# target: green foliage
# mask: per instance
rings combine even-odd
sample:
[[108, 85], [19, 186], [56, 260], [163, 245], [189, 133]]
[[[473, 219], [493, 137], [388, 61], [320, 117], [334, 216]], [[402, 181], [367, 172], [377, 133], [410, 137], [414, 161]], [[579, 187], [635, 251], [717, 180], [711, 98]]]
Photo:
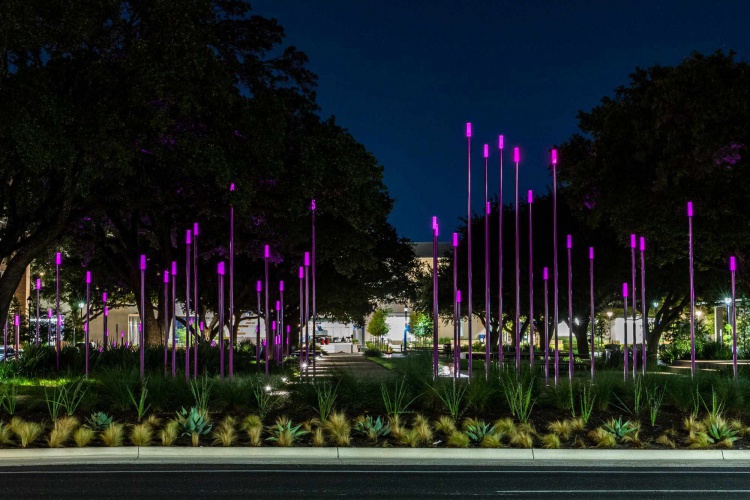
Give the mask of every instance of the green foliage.
[[392, 392], [389, 386], [389, 384], [384, 381], [380, 384], [382, 399], [387, 416], [392, 417], [397, 417], [404, 413], [407, 409], [417, 398], [417, 396], [407, 403], [407, 390], [406, 379], [403, 378], [396, 381], [393, 385]]
[[606, 431], [614, 436], [619, 439], [629, 435], [635, 432], [639, 429], [638, 425], [633, 423], [630, 421], [622, 422], [622, 417], [620, 417], [616, 420], [611, 418], [603, 427]]
[[464, 432], [470, 439], [474, 443], [481, 443], [487, 435], [494, 434], [494, 426], [481, 420], [468, 422], [468, 424], [464, 426]]
[[666, 389], [663, 385], [650, 388], [646, 387], [646, 399], [649, 410], [649, 420], [652, 427], [654, 426], [657, 418], [662, 406], [664, 399]]
[[532, 396], [533, 386], [533, 379], [526, 383], [522, 378], [516, 376], [515, 372], [507, 371], [503, 377], [502, 390], [509, 408], [511, 412], [520, 422], [524, 423], [528, 421], [535, 402]]
[[208, 435], [212, 429], [212, 424], [208, 422], [206, 414], [198, 408], [192, 406], [189, 412], [184, 407], [176, 413], [176, 418], [182, 430], [181, 435], [185, 436], [202, 435]]
[[368, 437], [372, 442], [376, 441], [380, 437], [385, 437], [389, 435], [391, 431], [389, 424], [381, 420], [380, 415], [375, 419], [369, 415], [366, 417], [357, 419], [353, 428], [355, 432]]
[[128, 388], [128, 392], [132, 403], [137, 412], [138, 418], [139, 423], [145, 414], [149, 409], [151, 405], [146, 405], [146, 400], [148, 396], [147, 381], [148, 380], [144, 380], [141, 386], [140, 396], [137, 401], [132, 391]]
[[0, 407], [11, 416], [15, 413], [16, 405], [18, 397], [18, 384], [6, 383], [0, 386]]
[[584, 423], [587, 424], [590, 418], [594, 408], [594, 404], [596, 397], [590, 385], [583, 384], [580, 389], [579, 393], [580, 413]]
[[387, 310], [381, 308], [376, 310], [372, 315], [366, 329], [370, 335], [374, 337], [382, 337], [388, 334], [389, 330], [389, 327], [387, 323], [388, 314], [389, 314]]
[[256, 377], [250, 381], [251, 388], [256, 410], [261, 419], [264, 419], [269, 413], [282, 404], [282, 399], [278, 396], [273, 394], [271, 385], [260, 377]]
[[338, 386], [339, 385], [333, 386], [330, 382], [326, 381], [321, 383], [317, 383], [314, 385], [317, 398], [317, 405], [316, 410], [320, 416], [321, 421], [325, 422], [332, 411], [336, 402]]
[[94, 430], [101, 431], [109, 427], [113, 421], [113, 417], [103, 412], [100, 411], [92, 413], [90, 417], [87, 421], [89, 427]]
[[436, 394], [443, 405], [443, 409], [448, 412], [454, 421], [458, 420], [465, 410], [464, 397], [468, 388], [468, 384], [454, 381], [450, 382], [443, 381], [437, 383], [439, 388], [436, 389], [433, 385], [428, 387]]
[[207, 415], [208, 410], [209, 398], [212, 386], [212, 382], [205, 373], [203, 376], [196, 379], [190, 379], [190, 388], [193, 396], [195, 407], [205, 415]]
[[715, 421], [710, 424], [707, 429], [707, 433], [712, 440], [712, 442], [722, 442], [731, 443], [739, 439], [737, 430], [731, 428], [729, 424], [722, 420]]

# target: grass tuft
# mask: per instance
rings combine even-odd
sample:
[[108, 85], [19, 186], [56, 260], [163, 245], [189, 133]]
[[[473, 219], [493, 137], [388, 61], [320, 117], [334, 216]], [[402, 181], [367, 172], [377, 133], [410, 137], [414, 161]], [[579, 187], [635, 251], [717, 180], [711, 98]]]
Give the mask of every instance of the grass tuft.
[[595, 443], [596, 447], [601, 448], [612, 448], [616, 446], [616, 439], [615, 435], [609, 432], [602, 427], [598, 427], [588, 433], [589, 438]]
[[106, 446], [113, 447], [118, 447], [122, 446], [123, 441], [124, 437], [124, 425], [116, 423], [111, 423], [105, 430], [101, 432], [100, 437], [102, 441]]
[[449, 436], [457, 430], [455, 422], [450, 416], [442, 416], [435, 422], [434, 426], [435, 430], [447, 436]]
[[418, 447], [422, 441], [417, 431], [413, 429], [403, 430], [399, 435], [398, 440], [400, 444], [414, 448]]
[[691, 449], [707, 449], [712, 443], [711, 438], [704, 432], [696, 432], [690, 431], [687, 438], [688, 447]]
[[163, 429], [160, 430], [159, 436], [162, 446], [171, 446], [176, 440], [178, 436], [179, 432], [180, 424], [178, 420], [172, 419], [167, 422]]
[[421, 420], [418, 424], [415, 418], [415, 424], [413, 429], [418, 435], [420, 439], [423, 444], [428, 445], [433, 441], [434, 436], [433, 431], [427, 419]]
[[257, 427], [253, 426], [255, 427], [250, 427], [246, 429], [246, 433], [248, 437], [250, 446], [257, 447], [261, 446], [262, 442], [262, 435], [263, 427]]
[[666, 433], [661, 435], [656, 439], [656, 443], [669, 448], [674, 449], [676, 446], [675, 442], [674, 442]]
[[334, 443], [338, 446], [349, 446], [351, 435], [351, 425], [345, 414], [341, 412], [334, 412], [329, 414], [328, 419], [323, 423], [323, 427], [328, 433]]
[[228, 447], [234, 445], [237, 439], [237, 433], [235, 427], [236, 422], [234, 418], [228, 415], [215, 429], [213, 433], [214, 440], [212, 444], [220, 444], [225, 447]]
[[246, 431], [252, 428], [263, 428], [263, 422], [260, 416], [254, 414], [249, 415], [243, 420], [241, 428]]
[[561, 441], [559, 436], [555, 433], [550, 433], [545, 435], [541, 437], [542, 446], [543, 448], [552, 449], [557, 449], [561, 447]]
[[510, 444], [515, 447], [520, 448], [533, 448], [533, 437], [531, 433], [526, 431], [517, 431], [510, 437]]
[[87, 446], [91, 442], [95, 435], [95, 431], [87, 426], [81, 426], [74, 432], [73, 437], [75, 443], [77, 447], [83, 447]]
[[15, 432], [20, 442], [21, 447], [24, 448], [31, 444], [38, 439], [43, 432], [43, 426], [35, 422], [27, 422], [23, 421], [15, 425]]
[[459, 431], [455, 431], [448, 437], [447, 444], [449, 447], [460, 448], [467, 448], [470, 442], [470, 438], [464, 433]]
[[318, 427], [313, 430], [312, 435], [312, 445], [316, 447], [321, 447], [325, 446], [326, 442], [325, 441], [325, 437], [322, 429]]
[[160, 427], [161, 423], [161, 419], [155, 415], [154, 414], [150, 414], [146, 419], [146, 423], [152, 427], [152, 429], [157, 429]]
[[706, 431], [706, 426], [702, 421], [698, 420], [696, 416], [691, 414], [690, 416], [683, 419], [683, 428], [690, 433], [697, 433]]
[[77, 418], [71, 416], [57, 419], [48, 439], [48, 443], [51, 448], [60, 448], [64, 446], [66, 442], [68, 442], [79, 423]]
[[513, 435], [516, 431], [516, 427], [515, 423], [512, 419], [508, 418], [504, 418], [496, 421], [494, 425], [495, 433], [501, 437], [509, 436]]
[[146, 423], [142, 423], [133, 426], [130, 433], [130, 439], [131, 443], [135, 446], [150, 446], [153, 436], [153, 431], [150, 425]]
[[571, 430], [574, 432], [581, 432], [585, 430], [586, 423], [583, 418], [579, 417], [575, 418], [569, 419], [566, 421], [569, 422]]
[[10, 426], [7, 424], [0, 422], [0, 446], [7, 446], [12, 444], [12, 432]]
[[547, 428], [549, 432], [567, 441], [569, 439], [573, 429], [569, 420], [557, 420], [548, 424]]
[[485, 448], [497, 448], [501, 447], [501, 439], [499, 435], [493, 434], [487, 434], [483, 436], [483, 437], [480, 443], [480, 447]]

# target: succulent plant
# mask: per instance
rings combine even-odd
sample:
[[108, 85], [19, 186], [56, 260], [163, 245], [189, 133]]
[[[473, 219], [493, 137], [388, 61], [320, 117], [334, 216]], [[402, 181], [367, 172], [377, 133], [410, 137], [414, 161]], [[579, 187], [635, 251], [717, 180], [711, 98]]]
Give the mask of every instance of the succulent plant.
[[177, 419], [182, 429], [182, 435], [191, 436], [195, 434], [200, 435], [208, 435], [212, 428], [212, 424], [209, 423], [202, 411], [195, 407], [191, 407], [190, 411], [186, 411], [184, 407], [180, 411], [176, 413]]
[[93, 430], [101, 431], [109, 427], [113, 420], [112, 416], [100, 411], [100, 412], [93, 412], [87, 422]]

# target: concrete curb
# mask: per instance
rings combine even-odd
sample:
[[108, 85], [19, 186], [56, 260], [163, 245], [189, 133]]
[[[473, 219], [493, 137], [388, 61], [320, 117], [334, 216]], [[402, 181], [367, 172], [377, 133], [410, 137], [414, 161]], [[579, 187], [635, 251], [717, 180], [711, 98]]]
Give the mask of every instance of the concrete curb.
[[653, 450], [581, 449], [518, 449], [510, 448], [488, 449], [479, 448], [465, 449], [437, 448], [339, 448], [333, 447], [311, 448], [232, 447], [228, 448], [212, 447], [199, 448], [181, 447], [154, 447], [30, 449], [0, 449], [0, 466], [25, 465], [32, 463], [109, 463], [136, 462], [207, 463], [227, 462], [248, 463], [262, 463], [279, 462], [295, 464], [376, 462], [449, 462], [455, 465], [470, 462], [558, 462], [562, 463], [607, 462], [627, 462], [634, 465], [659, 465], [682, 462], [706, 462], [741, 461], [750, 462], [750, 450]]

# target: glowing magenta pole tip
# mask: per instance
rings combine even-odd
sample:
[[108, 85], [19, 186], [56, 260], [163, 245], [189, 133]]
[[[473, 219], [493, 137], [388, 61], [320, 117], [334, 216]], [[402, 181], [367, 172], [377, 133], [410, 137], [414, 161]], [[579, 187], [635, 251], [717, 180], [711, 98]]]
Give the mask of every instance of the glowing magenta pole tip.
[[452, 241], [453, 243], [453, 247], [458, 247], [458, 233], [453, 233], [453, 237]]
[[543, 270], [543, 280], [548, 280], [549, 278], [549, 271], [548, 267], [544, 267]]
[[311, 211], [315, 211], [316, 209], [316, 200], [314, 199], [311, 200], [310, 209]]
[[518, 147], [514, 147], [513, 152], [513, 161], [516, 163], [520, 162], [520, 150]]
[[433, 230], [437, 227], [438, 223], [437, 218], [437, 216], [433, 216], [432, 219], [432, 226]]
[[[290, 333], [291, 329], [290, 325], [287, 324], [286, 328], [286, 332], [289, 333]], [[288, 339], [287, 340], [288, 342]]]
[[304, 268], [305, 267], [301, 266], [299, 268], [299, 273], [298, 275], [299, 279], [303, 279], [304, 277]]
[[262, 281], [258, 280], [256, 284], [256, 290], [257, 292], [261, 292], [262, 290]]
[[533, 192], [532, 190], [528, 190], [528, 194], [527, 199], [528, 197], [528, 203], [531, 204], [533, 203]]
[[37, 278], [36, 281], [36, 290], [40, 290], [41, 288], [41, 279]]
[[225, 275], [225, 263], [222, 261], [223, 262], [219, 262], [217, 266], [217, 273], [220, 275]]
[[504, 148], [504, 135], [499, 135], [498, 140], [498, 149], [503, 150]]
[[264, 248], [264, 258], [269, 258], [270, 256], [270, 249], [269, 245], [265, 245]]
[[104, 316], [108, 316], [109, 309], [108, 306], [105, 306], [104, 309]]
[[589, 247], [589, 259], [592, 260], [594, 259], [594, 247]]
[[645, 237], [640, 237], [639, 240], [639, 247], [640, 251], [645, 251], [646, 247]]
[[456, 293], [456, 301], [457, 303], [461, 303], [462, 299], [461, 294], [461, 290], [457, 290]]
[[185, 241], [186, 244], [191, 244], [191, 239], [192, 233], [190, 229], [189, 228], [186, 232], [186, 236]]
[[56, 253], [55, 262], [57, 266], [61, 265], [61, 261], [62, 261], [61, 257], [61, 253], [59, 252]]
[[163, 274], [163, 282], [165, 283], [169, 283], [169, 271], [167, 270], [165, 270]]
[[91, 275], [90, 271], [87, 271], [86, 274], [85, 282], [88, 284], [92, 283], [91, 282]]
[[624, 298], [627, 298], [629, 294], [628, 289], [628, 284], [626, 281], [622, 286], [622, 294]]
[[470, 138], [472, 135], [472, 126], [470, 122], [467, 122], [466, 125], [466, 137]]
[[171, 264], [171, 272], [172, 276], [176, 276], [177, 274], [177, 262], [173, 261]]
[[200, 330], [205, 330], [205, 325], [203, 321], [201, 321], [200, 324]]
[[145, 270], [146, 268], [146, 256], [142, 254], [140, 257], [140, 268], [141, 270]]
[[51, 319], [53, 315], [53, 312], [51, 308], [49, 308], [48, 311], [48, 318], [50, 318]]
[[687, 215], [688, 217], [692, 217], [694, 215], [693, 208], [693, 203], [689, 201], [688, 203], [687, 201]]
[[284, 281], [282, 280], [280, 281], [279, 282], [279, 291], [282, 292], [284, 291]]
[[488, 216], [491, 212], [491, 206], [490, 202], [487, 202], [486, 205], [486, 214], [488, 214]]
[[281, 309], [280, 301], [277, 300], [275, 306], [275, 307], [277, 311]]
[[272, 330], [275, 331], [276, 331], [277, 327], [277, 323], [274, 319], [274, 321], [272, 321]]
[[632, 249], [635, 249], [636, 247], [636, 236], [635, 234], [631, 234], [630, 237], [630, 245]]
[[310, 252], [305, 252], [304, 255], [304, 265], [307, 267], [311, 266], [310, 265]]
[[489, 148], [488, 144], [484, 144], [483, 151], [483, 156], [484, 158], [488, 158], [489, 156]]
[[558, 162], [558, 153], [556, 149], [552, 149], [551, 152], [551, 163], [552, 165], [556, 165]]
[[107, 301], [107, 294], [105, 291], [102, 295], [102, 302], [106, 303]]
[[734, 256], [730, 256], [729, 263], [729, 267], [730, 271], [736, 271], [736, 257]]
[[199, 234], [199, 224], [196, 222], [194, 222], [193, 227], [193, 234], [194, 236], [198, 236]]
[[230, 186], [230, 192], [233, 191], [235, 191], [235, 183], [231, 183]]
[[14, 325], [17, 326], [21, 325], [20, 324], [20, 320], [19, 315], [15, 315], [14, 321]]
[[568, 234], [566, 240], [566, 247], [569, 249], [573, 248], [572, 247], [572, 235]]
[[434, 234], [436, 236], [440, 235], [439, 234], [439, 226], [437, 223], [433, 226]]

